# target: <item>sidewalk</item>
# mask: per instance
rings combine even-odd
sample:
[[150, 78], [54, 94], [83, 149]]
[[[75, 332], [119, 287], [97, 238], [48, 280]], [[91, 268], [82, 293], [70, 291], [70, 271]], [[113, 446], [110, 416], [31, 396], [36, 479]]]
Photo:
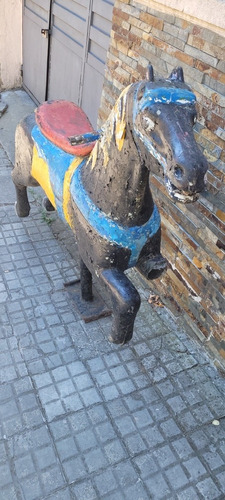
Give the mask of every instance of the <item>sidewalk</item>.
[[108, 343], [111, 321], [110, 317], [86, 324], [81, 321], [63, 283], [79, 275], [76, 244], [70, 230], [54, 214], [50, 216], [43, 212], [39, 198], [30, 189], [31, 215], [25, 219], [19, 219], [14, 212], [15, 195], [10, 176], [13, 158], [13, 138], [16, 123], [35, 106], [23, 91], [5, 93], [2, 97], [8, 101], [8, 109], [0, 121], [0, 372], [0, 500], [95, 500], [198, 500], [223, 500], [225, 496], [225, 381], [216, 370], [207, 355], [197, 343], [189, 338], [181, 321], [173, 318], [167, 309], [148, 303], [149, 290], [145, 290], [136, 270], [131, 275], [142, 297], [142, 304], [135, 323], [134, 337], [128, 345], [121, 347]]

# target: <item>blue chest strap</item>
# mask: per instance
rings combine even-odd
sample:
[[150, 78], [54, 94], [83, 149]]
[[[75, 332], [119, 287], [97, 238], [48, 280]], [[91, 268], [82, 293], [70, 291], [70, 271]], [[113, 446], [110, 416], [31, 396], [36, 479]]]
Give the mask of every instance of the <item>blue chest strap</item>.
[[81, 176], [81, 167], [78, 167], [73, 175], [70, 188], [72, 197], [81, 213], [87, 221], [99, 234], [103, 238], [112, 243], [124, 248], [128, 248], [131, 252], [129, 263], [129, 267], [135, 266], [138, 260], [141, 251], [146, 242], [157, 232], [160, 226], [160, 216], [157, 208], [155, 204], [154, 205], [153, 211], [148, 221], [141, 226], [137, 226], [129, 227], [123, 226], [110, 218], [96, 206], [90, 198], [82, 183]]

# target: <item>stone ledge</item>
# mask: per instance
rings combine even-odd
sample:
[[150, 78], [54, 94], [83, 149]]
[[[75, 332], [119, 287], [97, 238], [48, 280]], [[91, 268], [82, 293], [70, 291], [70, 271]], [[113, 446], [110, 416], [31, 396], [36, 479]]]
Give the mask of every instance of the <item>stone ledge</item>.
[[188, 2], [185, 0], [135, 0], [133, 2], [150, 7], [156, 10], [171, 14], [191, 22], [210, 29], [219, 34], [225, 37], [225, 0], [208, 0], [204, 4], [204, 8], [202, 8], [202, 2], [199, 0], [189, 0]]

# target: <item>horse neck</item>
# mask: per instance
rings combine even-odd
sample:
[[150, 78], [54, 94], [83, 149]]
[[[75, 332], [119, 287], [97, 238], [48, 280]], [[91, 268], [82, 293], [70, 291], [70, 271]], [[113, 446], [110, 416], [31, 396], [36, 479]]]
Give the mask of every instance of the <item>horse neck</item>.
[[85, 187], [94, 203], [104, 212], [115, 220], [124, 225], [129, 226], [141, 225], [149, 219], [153, 210], [153, 203], [151, 193], [149, 187], [149, 173], [140, 155], [133, 138], [131, 125], [132, 121], [132, 114], [131, 103], [127, 102], [129, 97], [125, 93], [117, 102], [103, 128], [103, 135], [96, 145], [86, 166], [82, 177]]

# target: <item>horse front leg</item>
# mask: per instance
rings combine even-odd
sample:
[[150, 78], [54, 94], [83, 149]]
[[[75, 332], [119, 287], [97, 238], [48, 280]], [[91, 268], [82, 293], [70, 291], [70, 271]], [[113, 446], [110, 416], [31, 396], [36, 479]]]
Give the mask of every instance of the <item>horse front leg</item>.
[[111, 268], [113, 269], [105, 269], [100, 272], [100, 277], [110, 292], [112, 303], [114, 319], [111, 334], [109, 338], [110, 341], [122, 345], [128, 342], [132, 337], [135, 318], [140, 306], [140, 296], [136, 289], [131, 282], [123, 272], [117, 269]]
[[91, 273], [81, 258], [80, 260], [80, 277], [81, 295], [83, 300], [87, 301], [91, 301], [93, 300], [92, 283], [92, 275]]

